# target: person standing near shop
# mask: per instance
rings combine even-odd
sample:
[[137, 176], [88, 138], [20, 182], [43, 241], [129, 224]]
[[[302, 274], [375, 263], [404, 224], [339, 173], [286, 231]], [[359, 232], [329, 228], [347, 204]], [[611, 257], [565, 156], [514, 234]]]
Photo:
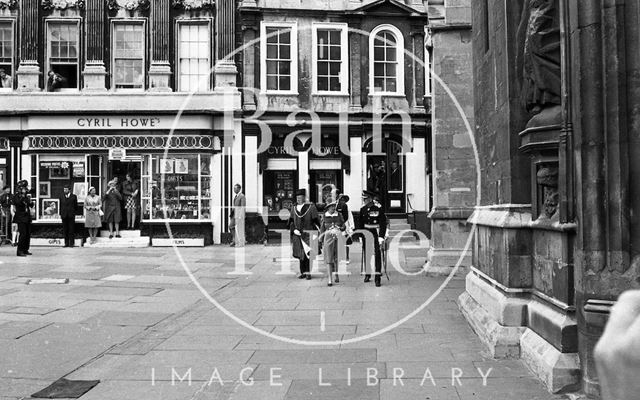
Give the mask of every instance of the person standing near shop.
[[0, 195], [0, 205], [2, 222], [0, 225], [3, 233], [7, 242], [11, 242], [12, 227], [11, 216], [12, 196], [10, 186], [4, 186], [2, 192]]
[[245, 244], [245, 223], [246, 199], [244, 195], [241, 191], [242, 188], [240, 184], [235, 184], [233, 190], [235, 194], [232, 204], [230, 215], [230, 229], [233, 238], [230, 247], [243, 247]]
[[364, 205], [360, 210], [358, 229], [363, 229], [369, 231], [373, 236], [373, 244], [368, 243], [366, 236], [362, 235], [364, 237], [363, 244], [363, 252], [365, 275], [364, 282], [370, 282], [371, 272], [370, 258], [366, 256], [368, 246], [373, 245], [375, 262], [375, 287], [381, 287], [382, 261], [381, 247], [384, 243], [386, 237], [387, 225], [387, 219], [382, 206], [376, 199], [376, 194], [368, 190], [363, 190], [362, 195]]
[[353, 215], [349, 208], [347, 203], [349, 202], [350, 198], [348, 195], [340, 194], [338, 197], [337, 211], [341, 214], [345, 223], [345, 231], [347, 235], [346, 248], [346, 263], [349, 264], [349, 247], [352, 243], [352, 239], [351, 236], [355, 228], [355, 225]]
[[62, 219], [65, 247], [74, 247], [75, 233], [75, 216], [78, 203], [77, 196], [72, 193], [71, 192], [69, 184], [65, 184], [63, 188], [63, 195], [60, 199], [60, 215]]
[[311, 280], [309, 253], [311, 248], [310, 238], [311, 238], [309, 231], [319, 229], [320, 223], [315, 205], [306, 201], [306, 189], [298, 189], [296, 192], [296, 200], [297, 204], [292, 208], [290, 216], [289, 223], [293, 253], [293, 257], [298, 258], [300, 265], [300, 274], [297, 278]]
[[133, 180], [131, 174], [126, 174], [126, 179], [123, 185], [123, 191], [124, 197], [127, 222], [127, 229], [133, 230], [136, 222], [137, 216], [137, 209], [139, 202], [139, 187], [137, 182]]
[[341, 213], [337, 211], [338, 201], [332, 201], [325, 206], [325, 211], [322, 216], [321, 227], [320, 231], [322, 239], [323, 247], [324, 261], [327, 267], [328, 281], [328, 286], [332, 286], [334, 282], [339, 283], [338, 267], [339, 261], [339, 246], [344, 244], [342, 237], [345, 233], [345, 221]]
[[115, 237], [120, 239], [119, 226], [121, 219], [122, 212], [121, 211], [122, 196], [117, 188], [117, 179], [114, 179], [108, 182], [108, 188], [103, 197], [104, 209], [104, 221], [107, 222], [109, 229], [109, 239], [112, 239], [114, 235], [114, 226], [115, 228]]
[[102, 226], [101, 215], [102, 211], [101, 210], [102, 204], [100, 197], [96, 194], [96, 190], [93, 186], [89, 188], [87, 198], [86, 196], [84, 204], [85, 214], [85, 226], [88, 230], [90, 237], [90, 244], [95, 244], [97, 240], [96, 238], [98, 231]]
[[31, 229], [32, 216], [31, 215], [31, 208], [33, 205], [28, 189], [28, 183], [26, 180], [22, 180], [17, 183], [17, 193], [14, 195], [12, 208], [13, 214], [13, 222], [17, 224], [19, 235], [17, 250], [17, 256], [24, 257], [33, 254], [28, 250], [30, 249]]

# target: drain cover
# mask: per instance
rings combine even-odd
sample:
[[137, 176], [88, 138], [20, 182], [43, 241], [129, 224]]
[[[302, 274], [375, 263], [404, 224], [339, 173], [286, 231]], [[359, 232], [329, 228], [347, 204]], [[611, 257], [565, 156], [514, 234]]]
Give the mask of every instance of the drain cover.
[[30, 396], [34, 398], [61, 399], [62, 398], [79, 398], [101, 382], [98, 380], [91, 381], [73, 380], [69, 380], [61, 378], [46, 388]]

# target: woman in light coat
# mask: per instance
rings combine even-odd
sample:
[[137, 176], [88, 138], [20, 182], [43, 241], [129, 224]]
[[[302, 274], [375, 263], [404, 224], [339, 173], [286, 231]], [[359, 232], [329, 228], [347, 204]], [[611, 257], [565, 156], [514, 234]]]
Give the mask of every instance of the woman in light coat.
[[85, 226], [88, 230], [90, 238], [90, 244], [94, 244], [96, 241], [97, 231], [102, 227], [101, 214], [102, 202], [100, 196], [97, 195], [95, 187], [90, 187], [84, 203], [85, 217]]

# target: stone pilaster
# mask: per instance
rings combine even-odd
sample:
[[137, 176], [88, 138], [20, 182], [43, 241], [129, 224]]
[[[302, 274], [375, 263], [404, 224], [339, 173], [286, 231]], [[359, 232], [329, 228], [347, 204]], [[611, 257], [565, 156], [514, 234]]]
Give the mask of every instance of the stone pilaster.
[[350, 111], [357, 112], [362, 111], [361, 92], [362, 85], [361, 84], [361, 69], [359, 64], [364, 61], [361, 55], [361, 45], [362, 35], [359, 31], [361, 28], [361, 21], [357, 20], [349, 23], [349, 28], [353, 30], [349, 32], [349, 49], [350, 47], [349, 58], [351, 87], [350, 94]]
[[237, 68], [234, 61], [234, 55], [232, 55], [234, 50], [235, 14], [235, 0], [220, 0], [216, 2], [216, 37], [217, 61], [214, 69], [215, 79], [215, 91], [237, 91]]
[[40, 77], [41, 73], [38, 61], [38, 34], [39, 20], [38, 16], [39, 4], [39, 0], [21, 0], [20, 7], [20, 16], [21, 20], [20, 27], [20, 61], [18, 69], [16, 73], [19, 91], [36, 91], [40, 90]]
[[[465, 267], [471, 265], [471, 249], [466, 247], [470, 233], [470, 226], [465, 222], [472, 213], [476, 200], [477, 170], [473, 151], [471, 138], [463, 119], [450, 96], [441, 85], [435, 84], [432, 93], [432, 123], [433, 207], [430, 213], [432, 236], [428, 255], [427, 272], [437, 274], [441, 273], [448, 274], [457, 263]], [[448, 85], [473, 127], [473, 94], [469, 88], [473, 87], [472, 63], [471, 30], [470, 20], [465, 24], [450, 24], [447, 20], [438, 19], [431, 23], [433, 47], [433, 71]], [[421, 53], [425, 47], [421, 45]]]
[[86, 38], [86, 61], [85, 68], [83, 72], [84, 82], [84, 91], [106, 91], [105, 79], [106, 75], [106, 70], [104, 60], [104, 42], [105, 2], [102, 0], [87, 0], [86, 5], [86, 29], [87, 33]]
[[170, 28], [169, 11], [170, 5], [168, 0], [155, 0], [151, 2], [151, 23], [152, 45], [152, 54], [151, 63], [149, 71], [149, 91], [171, 91], [170, 80], [172, 72], [169, 60], [169, 45], [170, 37], [169, 32]]

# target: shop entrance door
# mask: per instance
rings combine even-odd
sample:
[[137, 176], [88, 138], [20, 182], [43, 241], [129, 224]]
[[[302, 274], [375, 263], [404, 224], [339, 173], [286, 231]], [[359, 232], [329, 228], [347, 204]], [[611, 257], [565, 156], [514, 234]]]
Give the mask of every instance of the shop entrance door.
[[[117, 177], [118, 179], [118, 189], [123, 196], [122, 209], [122, 220], [121, 225], [126, 227], [126, 202], [123, 191], [126, 180], [126, 176], [129, 174], [139, 189], [140, 188], [141, 178], [141, 161], [129, 161], [111, 160], [108, 164], [108, 179], [109, 181]], [[136, 220], [134, 224], [135, 226], [139, 226], [140, 216], [140, 196], [138, 194], [136, 208], [137, 206]]]
[[403, 214], [406, 210], [405, 200], [406, 195], [405, 186], [404, 163], [405, 158], [402, 152], [402, 147], [399, 141], [391, 139], [385, 139], [382, 144], [382, 149], [383, 153], [373, 154], [372, 142], [370, 141], [365, 147], [367, 154], [366, 186], [368, 190], [374, 191], [380, 195], [381, 199], [381, 204], [384, 206], [387, 213], [398, 214]]

